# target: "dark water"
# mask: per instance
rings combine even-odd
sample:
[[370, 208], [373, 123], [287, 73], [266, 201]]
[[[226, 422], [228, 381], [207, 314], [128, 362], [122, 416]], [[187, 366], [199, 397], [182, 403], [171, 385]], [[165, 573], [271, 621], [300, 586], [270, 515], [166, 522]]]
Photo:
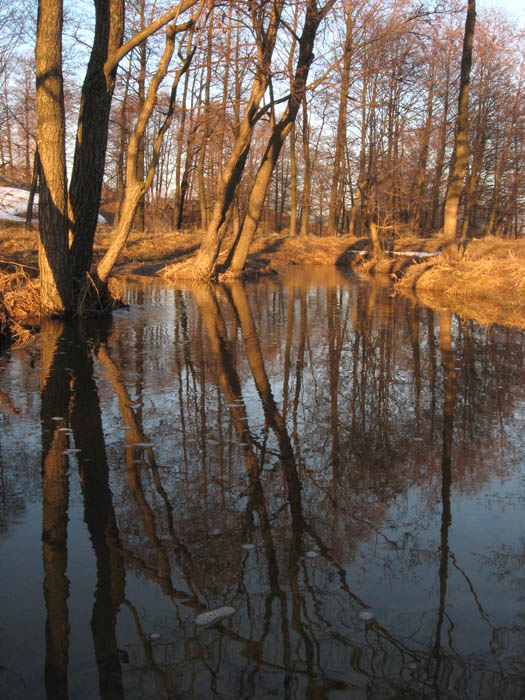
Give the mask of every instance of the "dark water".
[[[0, 356], [0, 697], [12, 699], [217, 698], [459, 698], [516, 699], [525, 697], [525, 572], [524, 568], [525, 360], [524, 333], [502, 327], [485, 328], [393, 298], [388, 292], [322, 269], [318, 274], [288, 276], [283, 281], [191, 291], [139, 285], [128, 289], [129, 309], [118, 311], [106, 329], [46, 323], [34, 348]], [[195, 623], [200, 612], [233, 607], [208, 626]]]

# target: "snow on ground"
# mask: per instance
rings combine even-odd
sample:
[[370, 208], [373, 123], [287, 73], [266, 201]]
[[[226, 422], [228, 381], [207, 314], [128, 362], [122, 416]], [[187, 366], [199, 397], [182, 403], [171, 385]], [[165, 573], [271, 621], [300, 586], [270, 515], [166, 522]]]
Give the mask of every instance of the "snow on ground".
[[[0, 187], [0, 220], [5, 221], [20, 222], [24, 223], [29, 195], [29, 191], [13, 187]], [[33, 212], [34, 218], [38, 217], [38, 194], [35, 194]]]
[[[19, 188], [2, 186], [0, 189], [0, 221], [20, 222], [24, 224], [26, 215], [27, 205], [29, 197], [29, 191]], [[33, 209], [33, 219], [38, 220], [38, 194], [35, 193]], [[99, 223], [108, 223], [100, 213], [98, 219]]]

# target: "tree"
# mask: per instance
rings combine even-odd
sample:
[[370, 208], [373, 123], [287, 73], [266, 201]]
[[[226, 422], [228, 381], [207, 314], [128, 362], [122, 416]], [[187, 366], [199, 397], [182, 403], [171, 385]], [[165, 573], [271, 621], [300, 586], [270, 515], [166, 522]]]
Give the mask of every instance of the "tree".
[[[39, 0], [36, 47], [37, 143], [40, 165], [39, 171], [40, 185], [39, 223], [40, 227], [39, 261], [41, 288], [41, 303], [44, 312], [51, 314], [70, 314], [83, 297], [92, 260], [93, 243], [103, 177], [109, 113], [116, 69], [121, 59], [153, 33], [171, 22], [168, 33], [171, 37], [194, 26], [194, 19], [178, 25], [174, 24], [181, 14], [197, 5], [197, 0], [182, 0], [122, 45], [124, 14], [124, 0], [95, 0], [96, 20], [95, 37], [83, 89], [70, 191], [71, 236], [73, 241], [70, 250], [68, 235], [68, 206], [65, 157], [65, 124], [62, 59], [63, 0]], [[103, 286], [96, 293], [102, 292], [115, 257], [111, 255], [105, 257], [99, 280]], [[120, 238], [111, 250], [122, 246]]]
[[259, 110], [259, 106], [268, 86], [272, 56], [275, 46], [283, 8], [284, 0], [274, 0], [268, 17], [266, 4], [261, 5], [254, 0], [250, 0], [249, 7], [251, 20], [256, 40], [257, 58], [251, 91], [232, 151], [219, 180], [214, 208], [198, 254], [190, 264], [182, 264], [171, 269], [171, 274], [183, 275], [199, 279], [208, 279], [213, 276], [215, 266], [226, 231], [225, 223], [244, 169], [250, 148], [254, 128], [262, 115]]
[[[142, 156], [142, 144], [146, 127], [155, 106], [159, 87], [167, 72], [175, 47], [175, 38], [180, 29], [174, 23], [169, 25], [166, 31], [166, 45], [157, 70], [150, 83], [128, 145], [126, 172], [126, 183], [123, 202], [118, 223], [113, 232], [113, 241], [98, 265], [96, 271], [96, 283], [99, 290], [104, 288], [115, 263], [127, 240], [141, 199], [151, 186], [159, 158], [163, 137], [170, 125], [173, 115], [177, 88], [181, 77], [187, 70], [191, 62], [195, 48], [194, 37], [195, 21], [193, 20], [188, 28], [188, 36], [185, 56], [179, 51], [182, 64], [175, 74], [167, 114], [158, 132], [150, 164], [145, 177], [140, 177], [139, 160]], [[204, 6], [202, 2], [194, 20], [198, 17]]]
[[35, 53], [36, 73], [37, 129], [37, 147], [39, 155], [40, 202], [39, 207], [40, 240], [39, 245], [39, 262], [42, 308], [51, 314], [71, 312], [73, 307], [73, 278], [68, 243], [68, 224], [65, 148], [65, 122], [62, 65], [62, 41], [63, 9], [61, 0], [39, 0], [36, 48]]
[[242, 272], [261, 214], [271, 177], [286, 137], [290, 132], [305, 94], [310, 66], [314, 57], [313, 50], [316, 34], [320, 23], [334, 4], [335, 0], [330, 0], [321, 8], [317, 7], [317, 0], [307, 0], [302, 34], [298, 40], [299, 50], [295, 72], [286, 107], [280, 119], [274, 124], [248, 200], [247, 211], [240, 233], [228, 257], [226, 264], [226, 271], [229, 275], [238, 276]]
[[468, 0], [461, 66], [458, 105], [458, 112], [456, 124], [456, 135], [452, 174], [447, 191], [444, 207], [444, 214], [443, 231], [445, 240], [444, 249], [450, 257], [458, 253], [457, 240], [457, 216], [460, 198], [467, 169], [469, 156], [468, 130], [469, 122], [468, 106], [470, 74], [472, 59], [472, 52], [475, 22], [476, 18], [475, 0]]

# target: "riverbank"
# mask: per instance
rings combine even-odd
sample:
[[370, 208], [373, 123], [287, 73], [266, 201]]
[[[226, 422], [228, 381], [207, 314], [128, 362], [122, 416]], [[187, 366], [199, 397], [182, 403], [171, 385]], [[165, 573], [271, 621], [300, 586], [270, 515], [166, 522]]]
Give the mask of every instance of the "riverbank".
[[414, 295], [421, 303], [436, 309], [447, 309], [466, 319], [471, 319], [481, 324], [489, 326], [496, 323], [525, 329], [525, 259], [509, 251], [506, 256], [501, 255], [485, 258], [470, 254], [452, 264], [441, 259], [411, 266], [396, 284], [396, 288], [403, 294]]
[[[284, 234], [273, 233], [255, 238], [247, 263], [247, 271], [250, 276], [276, 273], [291, 266], [311, 265], [331, 265], [354, 269], [359, 275], [383, 278], [398, 293], [415, 297], [423, 303], [437, 309], [447, 309], [485, 325], [500, 323], [525, 329], [525, 240], [513, 241], [491, 238], [470, 240], [462, 257], [452, 263], [443, 259], [439, 253], [442, 241], [439, 237], [420, 239], [411, 236], [396, 240], [392, 248], [379, 258], [371, 256], [369, 239], [348, 236], [334, 237], [290, 237]], [[6, 224], [0, 230], [0, 335], [11, 335], [19, 343], [27, 342], [38, 324], [37, 253], [37, 233], [16, 224]], [[168, 232], [140, 234], [135, 232], [131, 236], [115, 271], [116, 278], [124, 278], [130, 275], [157, 276], [171, 264], [185, 260], [197, 251], [201, 241], [201, 233], [176, 233]], [[100, 226], [95, 241], [95, 259], [99, 259], [109, 244], [111, 232], [109, 226]]]
[[513, 241], [490, 238], [470, 240], [462, 256], [452, 262], [439, 255], [435, 257], [415, 259], [408, 264], [394, 260], [387, 260], [375, 264], [376, 274], [388, 267], [394, 280], [395, 290], [437, 310], [448, 310], [465, 319], [471, 319], [483, 325], [501, 324], [525, 329], [525, 241]]

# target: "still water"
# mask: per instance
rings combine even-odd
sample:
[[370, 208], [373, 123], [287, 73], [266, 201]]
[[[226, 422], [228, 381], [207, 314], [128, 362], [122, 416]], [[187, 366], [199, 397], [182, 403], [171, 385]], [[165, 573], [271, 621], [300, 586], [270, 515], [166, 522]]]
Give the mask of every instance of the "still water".
[[129, 308], [117, 311], [107, 327], [45, 323], [35, 347], [0, 355], [0, 695], [2, 699], [241, 699], [439, 698], [516, 700], [525, 696], [524, 535], [525, 474], [525, 333], [503, 327], [485, 328], [392, 296], [388, 290], [352, 279], [332, 269], [290, 274], [278, 280], [216, 288], [172, 289], [148, 282], [128, 285]]

